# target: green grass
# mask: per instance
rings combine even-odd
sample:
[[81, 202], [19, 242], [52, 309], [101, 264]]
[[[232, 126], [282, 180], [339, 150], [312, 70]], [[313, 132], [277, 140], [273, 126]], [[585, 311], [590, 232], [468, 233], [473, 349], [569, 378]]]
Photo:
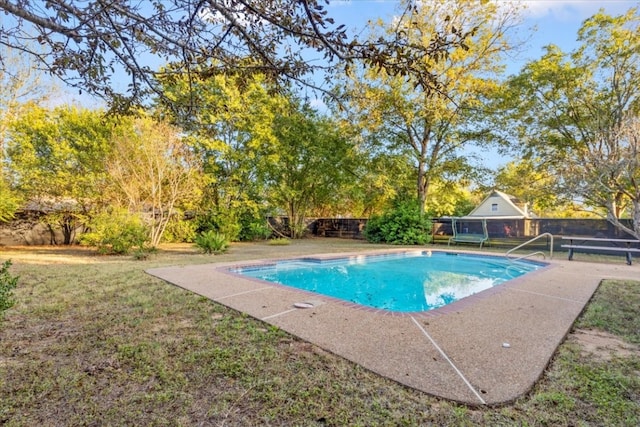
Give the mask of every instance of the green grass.
[[286, 246], [291, 244], [291, 239], [283, 237], [284, 238], [277, 238], [271, 239], [268, 241], [270, 245], [275, 246]]
[[[360, 367], [268, 325], [145, 274], [144, 269], [157, 266], [212, 262], [212, 258], [188, 247], [171, 246], [142, 261], [126, 257], [101, 257], [85, 251], [45, 248], [0, 251], [0, 259], [12, 258], [12, 274], [20, 275], [15, 306], [6, 312], [6, 319], [0, 327], [0, 424], [11, 426], [110, 425], [351, 426], [487, 425], [542, 426], [639, 425], [640, 419], [640, 356], [637, 349], [605, 359], [589, 352], [571, 337], [561, 346], [542, 379], [528, 395], [509, 405], [492, 408], [467, 407], [428, 396], [380, 377]], [[630, 345], [639, 341], [640, 282], [607, 281], [601, 286], [575, 327], [596, 328]], [[379, 248], [362, 242], [314, 239], [271, 248], [268, 243], [234, 244], [217, 262]]]
[[632, 344], [640, 344], [640, 319], [638, 315], [640, 308], [639, 304], [640, 298], [640, 286], [618, 281], [608, 281], [601, 285], [598, 291], [598, 298], [591, 302], [584, 314], [576, 326], [583, 328], [597, 328], [619, 336]]

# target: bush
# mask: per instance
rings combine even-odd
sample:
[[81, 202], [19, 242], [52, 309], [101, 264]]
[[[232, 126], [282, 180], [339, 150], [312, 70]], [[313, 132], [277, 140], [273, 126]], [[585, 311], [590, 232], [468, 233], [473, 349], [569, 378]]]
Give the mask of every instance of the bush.
[[83, 234], [80, 239], [81, 243], [97, 247], [100, 254], [114, 254], [123, 255], [128, 254], [135, 248], [138, 253], [150, 251], [146, 244], [149, 238], [149, 229], [138, 215], [131, 215], [127, 210], [116, 210], [109, 212], [103, 212], [93, 217], [89, 223], [90, 232]]
[[196, 235], [197, 235], [197, 227], [198, 225], [196, 220], [184, 219], [183, 220], [182, 215], [174, 215], [168, 223], [162, 238], [163, 242], [174, 243], [193, 243]]
[[18, 281], [18, 277], [13, 276], [7, 271], [11, 265], [11, 261], [7, 260], [0, 267], [0, 319], [2, 319], [3, 313], [8, 309], [14, 305], [15, 301], [13, 298], [13, 289], [15, 289]]
[[202, 234], [211, 231], [219, 233], [223, 235], [230, 241], [238, 241], [242, 226], [241, 226], [237, 217], [231, 210], [228, 211], [210, 211], [198, 218], [198, 224], [196, 230], [198, 234]]
[[195, 241], [196, 246], [202, 251], [207, 254], [219, 254], [224, 253], [228, 249], [229, 243], [227, 239], [222, 233], [216, 232], [212, 230], [208, 230], [203, 232], [196, 236]]
[[229, 241], [250, 241], [267, 239], [271, 234], [271, 230], [267, 224], [266, 215], [262, 212], [256, 209], [244, 208], [239, 208], [235, 210], [212, 210], [198, 217], [196, 229], [197, 233], [201, 233], [210, 230], [214, 230], [226, 236]]
[[240, 216], [240, 223], [241, 229], [238, 237], [240, 241], [245, 241], [266, 240], [271, 234], [271, 230], [268, 225], [265, 217], [261, 216], [256, 217], [249, 214], [248, 212]]
[[363, 233], [369, 242], [378, 243], [386, 243], [408, 245], [412, 244], [423, 245], [430, 242], [432, 223], [428, 216], [424, 215], [420, 215], [417, 203], [413, 201], [402, 201], [395, 204], [393, 208], [379, 216], [374, 216], [369, 219]]

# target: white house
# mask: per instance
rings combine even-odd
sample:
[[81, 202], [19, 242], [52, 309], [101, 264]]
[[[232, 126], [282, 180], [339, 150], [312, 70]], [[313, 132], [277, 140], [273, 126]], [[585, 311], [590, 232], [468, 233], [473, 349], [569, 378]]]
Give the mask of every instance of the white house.
[[481, 248], [484, 243], [488, 242], [490, 237], [515, 237], [528, 236], [537, 234], [536, 223], [526, 220], [537, 217], [529, 211], [527, 203], [523, 203], [515, 197], [494, 189], [477, 207], [467, 215], [462, 217], [451, 217], [452, 235], [448, 243], [479, 243]]
[[528, 209], [528, 204], [522, 202], [513, 196], [504, 193], [497, 190], [493, 190], [473, 211], [469, 213], [466, 217], [471, 217], [493, 219], [524, 219], [536, 217]]

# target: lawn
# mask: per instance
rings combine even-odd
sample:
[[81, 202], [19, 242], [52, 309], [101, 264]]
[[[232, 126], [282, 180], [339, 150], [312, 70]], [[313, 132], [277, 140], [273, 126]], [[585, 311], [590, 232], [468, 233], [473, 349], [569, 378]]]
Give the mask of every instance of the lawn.
[[288, 246], [270, 246], [265, 243], [233, 244], [227, 254], [215, 256], [199, 254], [189, 246], [169, 246], [142, 262], [129, 257], [105, 257], [81, 248], [0, 248], [0, 260], [12, 259], [11, 273], [20, 275], [16, 306], [8, 311], [0, 328], [0, 424], [10, 426], [153, 425], [278, 426], [519, 425], [602, 425], [635, 426], [640, 424], [640, 282], [605, 281], [556, 354], [542, 379], [529, 394], [510, 404], [498, 407], [468, 407], [438, 399], [390, 381], [266, 324], [145, 274], [144, 269], [160, 266], [255, 259], [370, 249], [374, 246], [352, 240], [316, 239], [295, 241]]

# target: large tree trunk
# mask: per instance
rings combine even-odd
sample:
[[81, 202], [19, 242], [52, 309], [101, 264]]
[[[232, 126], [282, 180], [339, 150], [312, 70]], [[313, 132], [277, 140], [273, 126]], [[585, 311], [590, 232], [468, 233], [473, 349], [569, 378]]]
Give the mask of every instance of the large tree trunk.
[[611, 203], [607, 206], [607, 220], [617, 228], [622, 231], [627, 233], [640, 240], [640, 200], [632, 200], [632, 227], [630, 228], [620, 221], [619, 216], [618, 217], [615, 212], [616, 210], [615, 204]]
[[422, 157], [418, 162], [418, 168], [417, 189], [419, 209], [419, 212], [422, 217], [425, 213], [426, 205], [426, 197], [427, 197], [430, 180], [426, 170], [426, 162]]

